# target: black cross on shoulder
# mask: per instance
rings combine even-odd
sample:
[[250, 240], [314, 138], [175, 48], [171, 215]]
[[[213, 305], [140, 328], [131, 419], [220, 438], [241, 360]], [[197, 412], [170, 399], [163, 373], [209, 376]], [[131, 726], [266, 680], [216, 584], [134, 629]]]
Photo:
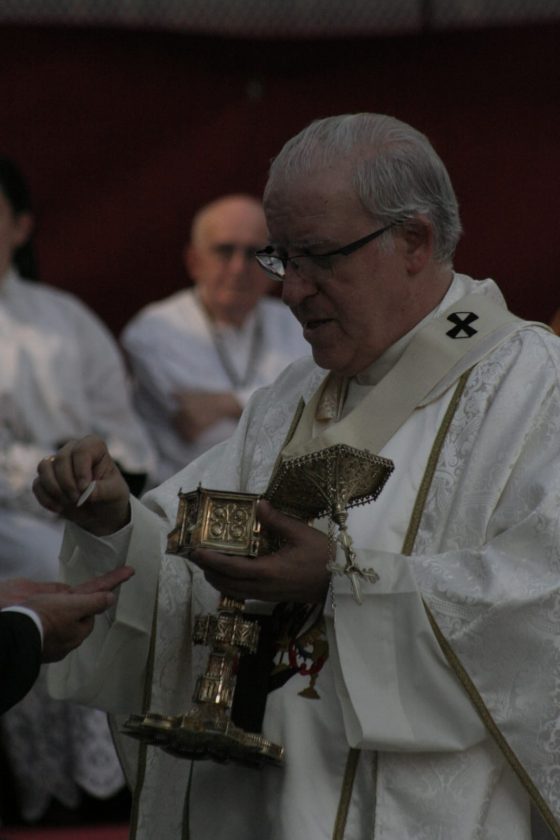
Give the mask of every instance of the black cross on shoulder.
[[461, 339], [470, 338], [475, 335], [478, 331], [470, 325], [480, 317], [472, 312], [455, 312], [448, 316], [447, 320], [455, 325], [451, 329], [446, 332], [446, 335], [453, 339]]

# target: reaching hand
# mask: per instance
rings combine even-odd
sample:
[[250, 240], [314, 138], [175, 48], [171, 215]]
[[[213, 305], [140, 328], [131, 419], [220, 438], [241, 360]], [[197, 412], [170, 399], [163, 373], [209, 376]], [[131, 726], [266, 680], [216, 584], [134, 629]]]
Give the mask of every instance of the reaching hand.
[[[129, 522], [129, 492], [125, 481], [109, 454], [105, 443], [97, 436], [88, 436], [80, 440], [67, 442], [54, 456], [43, 459], [38, 466], [38, 475], [33, 484], [34, 494], [42, 506], [79, 525], [92, 533], [100, 536], [113, 533]], [[76, 505], [82, 493], [94, 479], [96, 483], [92, 493], [81, 507]]]
[[40, 582], [34, 581], [24, 578], [15, 578], [0, 582], [0, 609], [17, 604], [22, 604], [30, 598], [36, 595], [41, 594], [56, 593], [69, 591], [71, 587], [67, 584], [60, 582]]
[[[93, 629], [95, 615], [103, 612], [114, 603], [115, 597], [112, 590], [130, 578], [134, 572], [130, 567], [123, 567], [102, 576], [87, 581], [75, 587], [69, 587], [64, 584], [36, 583], [39, 591], [19, 603], [35, 611], [41, 619], [44, 634], [43, 647], [43, 662], [51, 662], [60, 660], [73, 649], [81, 644]], [[53, 592], [53, 587], [66, 587]]]
[[276, 510], [267, 501], [260, 501], [258, 507], [258, 518], [265, 531], [274, 533], [286, 543], [277, 552], [256, 558], [238, 557], [204, 549], [197, 549], [189, 556], [204, 572], [206, 580], [221, 593], [239, 599], [251, 598], [274, 602], [287, 601], [307, 603], [323, 602], [327, 591], [330, 577], [327, 567], [329, 557], [327, 537], [319, 531], [296, 519], [283, 514]]

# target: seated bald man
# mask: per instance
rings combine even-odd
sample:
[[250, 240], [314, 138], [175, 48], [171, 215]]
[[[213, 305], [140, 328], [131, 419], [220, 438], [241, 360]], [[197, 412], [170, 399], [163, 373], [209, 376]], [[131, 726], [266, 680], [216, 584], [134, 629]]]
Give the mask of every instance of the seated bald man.
[[183, 251], [183, 262], [187, 275], [194, 285], [146, 307], [135, 316], [123, 332], [121, 340], [134, 373], [136, 405], [155, 444], [159, 460], [157, 479], [162, 482], [215, 444], [231, 436], [247, 400], [257, 388], [270, 383], [290, 363], [309, 351], [297, 323], [279, 300], [267, 296], [273, 285], [254, 260], [254, 253], [267, 242], [267, 227], [261, 203], [249, 195], [229, 195], [217, 199], [199, 210], [192, 223], [190, 238]]

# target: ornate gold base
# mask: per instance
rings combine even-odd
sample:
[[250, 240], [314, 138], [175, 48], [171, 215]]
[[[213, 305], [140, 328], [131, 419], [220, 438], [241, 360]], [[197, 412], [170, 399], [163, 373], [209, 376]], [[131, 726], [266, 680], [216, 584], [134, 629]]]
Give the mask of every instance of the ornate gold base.
[[157, 746], [177, 757], [196, 760], [209, 759], [224, 763], [232, 761], [250, 766], [259, 766], [263, 764], [283, 765], [284, 748], [269, 741], [259, 734], [247, 732], [234, 725], [228, 715], [221, 713], [216, 715], [215, 710], [208, 711], [201, 707], [195, 707], [187, 715], [165, 716], [150, 712], [146, 715], [132, 715], [123, 727], [124, 733], [150, 745]]

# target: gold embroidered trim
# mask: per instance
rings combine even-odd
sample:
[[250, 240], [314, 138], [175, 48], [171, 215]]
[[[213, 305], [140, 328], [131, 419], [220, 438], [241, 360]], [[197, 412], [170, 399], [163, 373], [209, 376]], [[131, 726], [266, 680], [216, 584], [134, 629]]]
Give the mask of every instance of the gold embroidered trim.
[[[298, 403], [286, 437], [280, 451], [280, 458], [282, 450], [288, 445], [292, 438], [299, 423], [305, 407], [305, 401], [301, 397]], [[274, 466], [276, 467], [276, 462]]]
[[428, 494], [434, 475], [440, 453], [452, 420], [464, 390], [470, 370], [461, 375], [435, 439], [428, 460], [425, 472], [418, 492], [407, 532], [403, 545], [401, 553], [408, 556], [411, 554]]
[[333, 831], [332, 840], [343, 840], [351, 797], [361, 750], [350, 747], [347, 758], [337, 813]]
[[[533, 782], [519, 759], [499, 729], [478, 690], [439, 627], [427, 603], [422, 601], [436, 638], [448, 662], [460, 681], [474, 706], [476, 711], [512, 769], [516, 774], [556, 840], [560, 840], [560, 827], [546, 802]], [[456, 409], [465, 387], [470, 371], [467, 371], [460, 379], [437, 435], [429, 457], [425, 473], [420, 487], [403, 548], [402, 554], [411, 555], [427, 496], [435, 471], [440, 452]]]
[[305, 406], [305, 402], [303, 398], [300, 398], [295, 410], [294, 415], [292, 419], [285, 439], [278, 453], [271, 472], [271, 476], [274, 477], [282, 461], [282, 454], [284, 449], [289, 443], [294, 435], [294, 434], [302, 416]]
[[331, 372], [326, 379], [315, 413], [315, 420], [320, 422], [333, 421], [340, 419], [341, 412], [346, 396], [348, 390], [349, 382], [348, 378], [336, 375]]
[[[460, 378], [437, 434], [429, 456], [426, 469], [416, 499], [406, 536], [403, 544], [402, 553], [407, 555], [411, 553], [419, 526], [422, 513], [441, 450], [451, 422], [465, 387], [470, 371], [466, 371]], [[348, 812], [360, 751], [353, 748], [349, 751], [340, 797], [332, 840], [343, 840]]]
[[433, 630], [443, 652], [467, 693], [484, 724], [494, 739], [497, 745], [527, 791], [532, 801], [556, 840], [560, 837], [560, 827], [546, 802], [535, 785], [519, 759], [501, 732], [473, 682], [449, 643], [444, 636], [428, 606], [424, 601], [424, 606]]
[[191, 836], [190, 829], [190, 800], [194, 770], [194, 761], [191, 761], [187, 786], [185, 793], [183, 808], [182, 831], [182, 840], [190, 840]]

